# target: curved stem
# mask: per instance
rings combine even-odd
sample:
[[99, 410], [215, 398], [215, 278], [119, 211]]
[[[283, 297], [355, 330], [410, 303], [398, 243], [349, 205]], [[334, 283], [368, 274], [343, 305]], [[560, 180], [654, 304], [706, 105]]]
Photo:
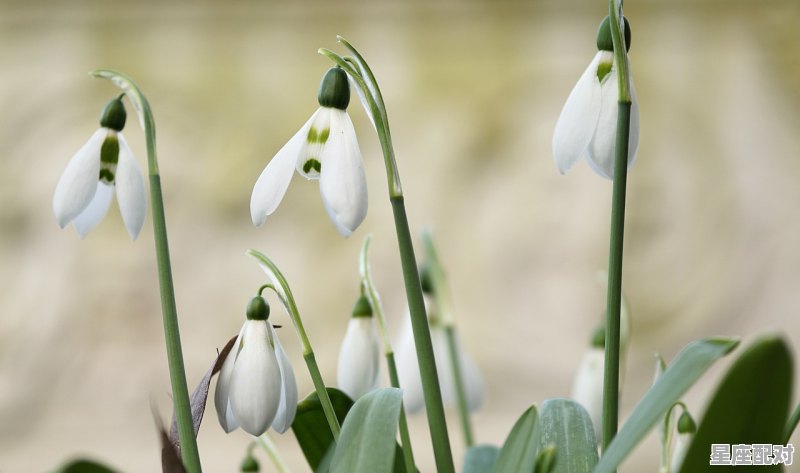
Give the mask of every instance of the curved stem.
[[279, 473], [291, 473], [291, 470], [281, 455], [279, 450], [267, 433], [265, 433], [256, 438], [258, 443], [269, 457]]
[[163, 198], [156, 154], [154, 119], [147, 99], [132, 79], [121, 73], [106, 69], [92, 71], [93, 76], [108, 79], [125, 92], [137, 111], [140, 124], [145, 131], [148, 160], [151, 204], [153, 216], [153, 224], [165, 339], [175, 414], [177, 422], [182, 460], [189, 473], [202, 473], [192, 418], [182, 352], [168, 244]]
[[315, 358], [314, 352], [305, 330], [294, 298], [287, 281], [276, 265], [267, 257], [259, 251], [250, 249], [247, 253], [259, 263], [272, 281], [272, 286], [280, 298], [292, 320], [303, 349], [303, 356], [316, 391], [319, 398], [330, 429], [335, 441], [339, 438], [340, 426]]

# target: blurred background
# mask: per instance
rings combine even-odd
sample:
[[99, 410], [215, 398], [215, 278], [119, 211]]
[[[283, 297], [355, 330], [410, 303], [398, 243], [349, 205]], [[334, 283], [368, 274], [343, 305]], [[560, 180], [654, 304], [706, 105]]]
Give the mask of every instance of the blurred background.
[[[604, 310], [604, 287], [596, 276], [607, 264], [611, 185], [580, 161], [566, 177], [558, 174], [551, 156], [551, 133], [567, 95], [595, 53], [595, 29], [607, 12], [605, 1], [211, 2], [9, 1], [0, 2], [0, 105], [3, 111], [0, 149], [0, 472], [45, 472], [73, 456], [90, 456], [129, 472], [159, 471], [159, 449], [150, 402], [168, 419], [171, 409], [150, 215], [138, 240], [131, 244], [114, 203], [107, 218], [82, 241], [72, 227], [60, 231], [52, 213], [52, 194], [66, 163], [97, 127], [99, 111], [118, 89], [86, 72], [108, 66], [133, 76], [153, 105], [186, 366], [190, 385], [196, 385], [221, 346], [242, 326], [246, 302], [266, 277], [244, 251], [254, 247], [274, 258], [291, 283], [326, 380], [333, 385], [339, 347], [357, 291], [357, 255], [364, 236], [372, 234], [372, 269], [393, 329], [404, 315], [403, 287], [379, 143], [357, 100], [350, 108], [366, 164], [371, 206], [364, 224], [348, 239], [341, 239], [323, 209], [317, 184], [295, 176], [282, 205], [261, 229], [251, 226], [249, 194], [262, 168], [317, 107], [316, 88], [330, 61], [316, 53], [319, 46], [339, 50], [335, 35], [347, 37], [369, 60], [385, 96], [413, 233], [431, 227], [447, 270], [462, 342], [486, 377], [487, 404], [472, 418], [478, 442], [500, 444], [521, 412], [532, 403], [569, 394], [577, 365]], [[767, 331], [779, 331], [797, 348], [800, 344], [800, 4], [796, 0], [734, 1], [628, 1], [625, 8], [634, 32], [630, 56], [641, 109], [640, 156], [629, 176], [624, 283], [634, 318], [622, 403], [625, 416], [651, 384], [656, 351], [669, 360], [690, 340], [713, 335], [741, 336], [746, 342]], [[242, 430], [225, 436], [211, 406], [198, 439], [206, 472], [235, 471], [250, 439]], [[287, 316], [275, 303], [274, 319], [297, 373], [301, 396], [312, 388]], [[729, 360], [720, 363], [684, 398], [697, 418]], [[656, 471], [659, 455], [653, 434], [620, 471]], [[434, 469], [424, 417], [413, 417], [414, 447], [425, 472]], [[144, 171], [146, 164], [144, 138], [130, 107], [126, 135]], [[275, 437], [295, 472], [307, 469], [292, 433]], [[451, 437], [458, 465], [464, 452], [455, 411], [450, 411]]]

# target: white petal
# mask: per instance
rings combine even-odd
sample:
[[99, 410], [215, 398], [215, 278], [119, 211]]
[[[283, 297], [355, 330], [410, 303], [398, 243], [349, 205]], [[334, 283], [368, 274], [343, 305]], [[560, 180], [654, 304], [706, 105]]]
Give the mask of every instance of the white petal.
[[603, 348], [592, 347], [585, 353], [580, 365], [573, 385], [572, 398], [586, 409], [593, 423], [596, 436], [599, 442], [601, 433], [604, 371], [604, 362], [605, 354]]
[[60, 178], [55, 190], [53, 201], [53, 210], [60, 227], [63, 228], [75, 219], [89, 204], [95, 195], [99, 179], [100, 161], [100, 153], [101, 147], [108, 133], [107, 129], [99, 128], [71, 159]]
[[354, 400], [377, 388], [379, 384], [380, 364], [380, 345], [375, 328], [373, 317], [352, 317], [349, 322], [339, 355], [337, 374], [338, 387]]
[[250, 206], [252, 222], [256, 226], [261, 226], [269, 215], [275, 211], [283, 198], [291, 180], [293, 171], [304, 146], [313, 115], [288, 142], [279, 150], [260, 175], [253, 189]]
[[566, 101], [555, 127], [552, 144], [554, 159], [557, 167], [562, 174], [568, 171], [584, 152], [594, 133], [600, 111], [600, 86], [597, 76], [597, 68], [603, 56], [599, 51], [581, 76]]
[[[633, 79], [631, 76], [630, 85], [630, 90], [632, 103], [631, 110], [629, 136], [629, 156], [630, 156], [628, 165], [629, 169], [635, 161], [637, 156], [639, 143], [639, 110], [638, 101], [635, 88], [633, 83]], [[630, 66], [628, 70], [630, 71]]]
[[233, 370], [236, 358], [241, 347], [241, 337], [244, 330], [244, 325], [231, 350], [223, 363], [219, 373], [214, 398], [218, 419], [223, 429], [228, 433], [238, 428], [239, 424], [232, 412], [229, 396], [230, 388], [230, 380]]
[[675, 443], [672, 451], [670, 472], [678, 472], [690, 445], [693, 435], [689, 433], [682, 434], [677, 432], [675, 435]]
[[232, 411], [244, 431], [258, 437], [269, 428], [276, 415], [281, 395], [281, 374], [275, 352], [270, 343], [266, 321], [248, 320], [241, 337], [242, 345], [231, 375], [229, 393]]
[[136, 239], [143, 225], [145, 217], [147, 204], [143, 178], [133, 154], [123, 135], [119, 132], [118, 136], [120, 151], [115, 180], [117, 199], [121, 215], [132, 241]]
[[272, 428], [280, 433], [286, 432], [292, 425], [296, 412], [298, 400], [296, 380], [293, 369], [286, 354], [279, 341], [277, 335], [271, 325], [267, 328], [272, 332], [275, 345], [275, 350], [281, 374], [281, 389], [279, 405], [276, 416], [272, 424]]
[[104, 218], [110, 206], [114, 193], [114, 186], [97, 181], [96, 191], [94, 196], [87, 206], [73, 221], [79, 234], [82, 238]]
[[411, 324], [410, 319], [410, 315], [406, 312], [396, 352], [396, 360], [400, 387], [403, 391], [403, 400], [405, 409], [409, 413], [413, 413], [421, 411], [424, 407], [424, 399], [422, 391], [421, 380]]
[[366, 216], [368, 203], [366, 179], [361, 155], [351, 120], [345, 111], [335, 110], [331, 113], [331, 132], [323, 152], [320, 182], [320, 189], [324, 205], [329, 216], [343, 236], [347, 237], [359, 226]]

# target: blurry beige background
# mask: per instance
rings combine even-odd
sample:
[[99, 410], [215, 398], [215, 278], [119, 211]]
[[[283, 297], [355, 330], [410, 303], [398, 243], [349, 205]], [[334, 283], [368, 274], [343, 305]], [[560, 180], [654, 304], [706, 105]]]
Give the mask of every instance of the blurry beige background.
[[[118, 91], [107, 82], [87, 77], [91, 68], [112, 67], [134, 76], [154, 107], [178, 303], [189, 383], [195, 385], [223, 343], [240, 328], [247, 300], [265, 276], [243, 252], [254, 247], [274, 257], [291, 282], [326, 379], [334, 383], [338, 348], [357, 289], [357, 253], [365, 234], [373, 234], [373, 270], [393, 327], [398, 327], [405, 302], [379, 144], [357, 101], [350, 108], [364, 154], [370, 188], [370, 212], [351, 238], [341, 239], [322, 208], [317, 184], [296, 177], [277, 213], [259, 230], [249, 222], [249, 196], [256, 177], [277, 150], [315, 110], [318, 80], [331, 63], [315, 51], [320, 47], [337, 48], [335, 34], [346, 36], [369, 60], [385, 95], [413, 232], [432, 226], [450, 277], [461, 335], [488, 382], [488, 402], [473, 419], [478, 442], [501, 443], [517, 416], [531, 403], [569, 394], [574, 373], [591, 332], [603, 312], [604, 294], [595, 273], [606, 266], [611, 183], [594, 175], [584, 162], [560, 177], [551, 159], [551, 132], [567, 95], [595, 52], [595, 30], [608, 9], [604, 1], [394, 2], [42, 2], [21, 0], [0, 2], [0, 226], [0, 472], [44, 472], [76, 454], [94, 457], [128, 472], [158, 471], [159, 453], [149, 405], [152, 400], [166, 419], [171, 410], [149, 215], [138, 242], [130, 243], [114, 204], [107, 219], [81, 242], [73, 228], [59, 230], [51, 210], [52, 191], [67, 161], [96, 128], [99, 110]], [[624, 285], [635, 316], [623, 405], [626, 414], [651, 383], [654, 351], [670, 358], [690, 340], [711, 335], [737, 335], [749, 340], [762, 331], [781, 330], [796, 348], [800, 345], [800, 5], [797, 1], [629, 1], [626, 11], [633, 25], [631, 59], [641, 107], [641, 147], [629, 181]], [[222, 434], [212, 406], [198, 438], [206, 472], [235, 471], [249, 439], [245, 433]], [[658, 459], [653, 435], [621, 471], [655, 471]], [[297, 371], [301, 395], [312, 388], [291, 330], [280, 332]], [[724, 362], [685, 398], [698, 418]], [[424, 418], [414, 418], [415, 448], [426, 471], [433, 471]], [[292, 433], [277, 439], [295, 471], [307, 471]], [[131, 115], [125, 133], [142, 167], [146, 165], [143, 135]], [[453, 414], [451, 436], [459, 465], [464, 450]], [[275, 323], [290, 324], [276, 306]]]

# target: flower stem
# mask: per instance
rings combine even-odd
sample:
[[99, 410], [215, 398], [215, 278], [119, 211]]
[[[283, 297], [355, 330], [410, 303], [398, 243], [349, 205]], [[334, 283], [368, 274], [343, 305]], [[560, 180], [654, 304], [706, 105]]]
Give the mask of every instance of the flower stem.
[[259, 263], [273, 282], [272, 286], [291, 318], [297, 334], [303, 348], [303, 356], [330, 429], [335, 441], [339, 439], [340, 426], [315, 358], [313, 348], [307, 335], [294, 298], [287, 281], [276, 265], [267, 256], [256, 250], [251, 249], [247, 253]]
[[[399, 379], [393, 350], [389, 339], [388, 332], [379, 295], [372, 282], [368, 257], [368, 251], [372, 236], [368, 235], [365, 239], [361, 251], [359, 261], [359, 269], [363, 291], [369, 302], [377, 322], [383, 345], [391, 386], [400, 389]], [[416, 473], [414, 458], [404, 405], [401, 405], [399, 426], [406, 473]]]
[[618, 425], [620, 354], [620, 322], [624, 221], [627, 173], [628, 149], [631, 103], [619, 102], [618, 113], [614, 175], [612, 197], [611, 226], [606, 323], [604, 392], [603, 402], [603, 432], [602, 441], [604, 450], [610, 443], [616, 434]]
[[168, 244], [163, 198], [156, 154], [154, 119], [148, 101], [136, 84], [128, 76], [112, 70], [100, 69], [90, 73], [94, 76], [108, 79], [125, 92], [137, 110], [146, 138], [153, 224], [165, 339], [175, 414], [177, 422], [182, 460], [188, 473], [202, 473], [192, 418], [182, 352]]
[[404, 204], [403, 196], [395, 196], [390, 199], [393, 211], [403, 274], [421, 377], [423, 393], [438, 473], [451, 473], [455, 471], [447, 428], [437, 371], [420, 281]]
[[265, 433], [258, 437], [257, 438], [257, 442], [267, 454], [279, 473], [291, 473], [291, 470], [281, 455], [279, 450], [267, 433]]
[[474, 441], [468, 409], [463, 376], [459, 354], [457, 347], [454, 326], [445, 326], [445, 330], [455, 386], [458, 411], [463, 433], [465, 445], [470, 448], [474, 443]]

